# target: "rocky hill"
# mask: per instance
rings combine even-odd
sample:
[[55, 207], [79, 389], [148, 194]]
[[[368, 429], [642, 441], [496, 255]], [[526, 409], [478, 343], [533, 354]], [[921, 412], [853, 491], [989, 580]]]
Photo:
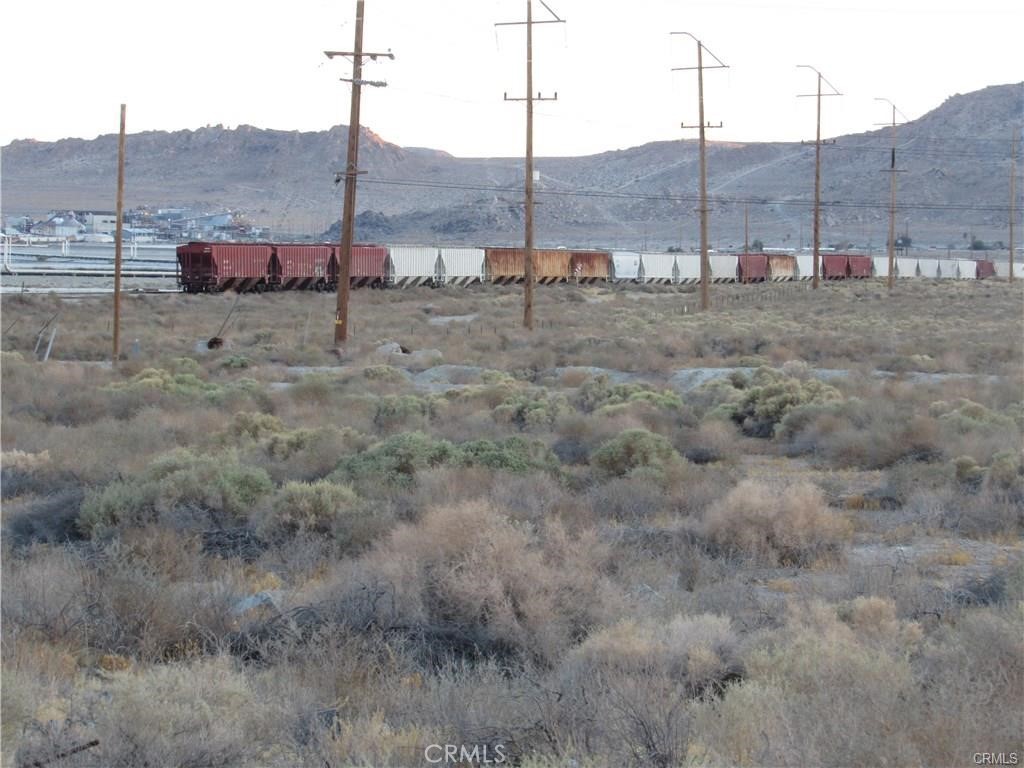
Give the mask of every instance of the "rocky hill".
[[[343, 197], [334, 173], [344, 166], [347, 127], [305, 133], [243, 127], [132, 134], [127, 139], [126, 204], [244, 209], [255, 220], [278, 231], [320, 232], [338, 217]], [[916, 242], [954, 243], [970, 233], [987, 240], [1005, 239], [1011, 133], [1024, 129], [1024, 82], [954, 96], [922, 117], [899, 127], [900, 230], [908, 226]], [[664, 141], [592, 156], [539, 158], [537, 243], [657, 248], [696, 243], [697, 142]], [[360, 149], [359, 238], [398, 242], [515, 242], [522, 236], [522, 160], [518, 158], [457, 158], [439, 150], [399, 147], [364, 129]], [[809, 242], [813, 177], [813, 147], [794, 143], [714, 143], [708, 145], [709, 192], [712, 196], [711, 238], [718, 247], [743, 243], [744, 210], [749, 214], [751, 239], [792, 246]], [[67, 139], [55, 142], [16, 141], [3, 148], [3, 211], [38, 213], [54, 208], [111, 208], [116, 170], [116, 135], [89, 140]], [[884, 129], [841, 137], [823, 149], [823, 241], [884, 244], [887, 230], [889, 131]]]

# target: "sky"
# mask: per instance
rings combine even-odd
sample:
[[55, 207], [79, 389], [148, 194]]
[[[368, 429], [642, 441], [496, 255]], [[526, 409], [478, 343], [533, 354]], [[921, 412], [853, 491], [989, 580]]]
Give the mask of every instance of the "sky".
[[[952, 95], [1024, 79], [1020, 44], [1024, 4], [1014, 0], [639, 0], [547, 0], [566, 23], [534, 26], [534, 90], [559, 98], [535, 106], [535, 153], [540, 156], [580, 155], [697, 135], [679, 126], [697, 122], [697, 72], [670, 72], [672, 67], [696, 66], [696, 42], [672, 31], [688, 31], [729, 68], [704, 72], [705, 121], [724, 126], [708, 132], [709, 139], [731, 141], [796, 141], [814, 138], [814, 99], [796, 97], [816, 90], [816, 74], [796, 64], [812, 64], [844, 95], [823, 99], [822, 134], [827, 137], [870, 130], [891, 116], [879, 97], [889, 98], [909, 120], [921, 116]], [[344, 59], [327, 60], [322, 51], [352, 49], [355, 0], [177, 0], [173, 3], [51, 0], [44, 4], [10, 0], [4, 7], [4, 38], [0, 50], [0, 147], [16, 139], [89, 138], [118, 131], [119, 103], [126, 102], [128, 133], [219, 125], [313, 131], [348, 122], [350, 63]], [[394, 144], [440, 149], [458, 156], [521, 156], [525, 140], [524, 104], [502, 100], [523, 95], [525, 80], [525, 28], [494, 26], [495, 22], [524, 20], [524, 0], [366, 0], [364, 50], [393, 51], [396, 59], [368, 63], [363, 77], [388, 82], [387, 88], [364, 88], [361, 123]], [[534, 2], [535, 19], [548, 18], [541, 2]]]

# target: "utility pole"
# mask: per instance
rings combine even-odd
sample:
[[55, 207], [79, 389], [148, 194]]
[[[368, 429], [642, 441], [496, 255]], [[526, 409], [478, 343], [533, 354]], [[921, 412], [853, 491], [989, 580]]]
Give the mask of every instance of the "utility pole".
[[116, 209], [115, 242], [114, 306], [113, 327], [113, 346], [112, 365], [117, 366], [120, 352], [120, 303], [121, 281], [123, 226], [123, 195], [124, 185], [125, 149], [126, 104], [120, 104], [120, 121]]
[[[821, 136], [821, 96], [828, 96], [841, 95], [835, 87], [815, 68], [809, 65], [797, 65], [798, 68], [806, 68], [811, 69], [817, 74], [817, 89], [816, 94], [799, 94], [798, 97], [807, 97], [816, 96], [817, 102], [816, 134], [815, 145], [815, 172], [813, 228], [813, 275], [812, 286], [814, 290], [819, 287], [820, 273], [820, 153], [822, 143]], [[832, 89], [832, 93], [822, 93], [822, 85], [823, 81]]]
[[[893, 102], [883, 97], [876, 97], [875, 101], [884, 101], [890, 105], [892, 112], [891, 123], [880, 123], [875, 125], [891, 125], [892, 140], [890, 166], [887, 172], [890, 174], [890, 214], [888, 244], [888, 271], [887, 286], [890, 291], [894, 287], [895, 275], [895, 225], [897, 173], [902, 172], [896, 169], [896, 125], [896, 113], [899, 111]], [[906, 116], [900, 111], [901, 116], [906, 120]]]
[[339, 56], [350, 58], [353, 63], [353, 77], [340, 79], [352, 84], [350, 115], [348, 131], [346, 168], [343, 175], [345, 183], [341, 227], [341, 238], [339, 256], [339, 271], [334, 336], [335, 346], [339, 347], [348, 339], [348, 322], [352, 247], [354, 236], [354, 225], [357, 176], [361, 173], [358, 169], [358, 151], [360, 123], [361, 86], [366, 85], [378, 87], [386, 86], [386, 82], [362, 80], [363, 58], [375, 60], [380, 57], [395, 59], [390, 51], [383, 53], [363, 53], [364, 0], [357, 0], [355, 37], [353, 51], [323, 51], [329, 59]]
[[1015, 130], [1011, 140], [1011, 165], [1010, 188], [1009, 221], [1009, 254], [1008, 279], [1011, 284], [1014, 280], [1014, 230], [1016, 214], [1016, 186], [1017, 164], [1016, 146], [1017, 144], [1017, 134]]
[[526, 0], [526, 22], [498, 22], [494, 26], [526, 26], [526, 98], [509, 98], [507, 92], [503, 95], [505, 101], [526, 101], [526, 126], [525, 193], [524, 273], [524, 308], [523, 325], [528, 330], [533, 330], [534, 265], [534, 181], [533, 158], [533, 101], [557, 101], [557, 92], [551, 97], [543, 97], [539, 92], [533, 96], [532, 45], [532, 27], [536, 24], [565, 23], [543, 0], [538, 0], [551, 15], [552, 19], [534, 20], [532, 13], [532, 0]]
[[749, 205], [745, 203], [744, 210], [744, 254], [749, 253]]
[[[710, 266], [708, 252], [708, 215], [706, 165], [706, 128], [723, 127], [721, 122], [716, 126], [706, 123], [704, 115], [703, 80], [703, 69], [720, 69], [728, 68], [720, 59], [704, 46], [702, 42], [689, 32], [672, 32], [671, 35], [686, 35], [697, 43], [697, 66], [675, 68], [671, 71], [687, 71], [696, 69], [698, 74], [698, 124], [695, 126], [682, 123], [681, 128], [699, 128], [700, 237], [701, 241], [700, 269], [701, 277], [701, 310], [706, 312], [710, 307], [709, 285], [710, 281]], [[707, 51], [718, 64], [704, 67], [702, 57], [703, 51]]]

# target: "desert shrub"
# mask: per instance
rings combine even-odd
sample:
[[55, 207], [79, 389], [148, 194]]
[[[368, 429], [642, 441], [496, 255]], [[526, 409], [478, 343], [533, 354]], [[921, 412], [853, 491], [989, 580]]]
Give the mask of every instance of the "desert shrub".
[[928, 410], [938, 421], [943, 447], [947, 456], [953, 458], [963, 455], [972, 456], [979, 464], [988, 464], [994, 455], [1021, 444], [1022, 438], [1021, 430], [1012, 414], [998, 412], [975, 402], [961, 398], [952, 402], [933, 402]]
[[52, 479], [54, 472], [49, 449], [37, 452], [7, 451], [0, 454], [0, 498], [9, 499], [35, 491], [41, 493], [46, 492], [48, 486], [53, 489]]
[[330, 531], [337, 518], [352, 511], [358, 505], [358, 497], [350, 487], [322, 481], [311, 483], [291, 482], [284, 485], [275, 495], [272, 501], [272, 519], [267, 527], [275, 533], [294, 534], [303, 531], [318, 533], [326, 533]]
[[460, 444], [450, 461], [462, 466], [475, 467], [485, 467], [496, 470], [517, 473], [524, 473], [536, 470], [557, 473], [559, 466], [557, 458], [542, 442], [535, 440], [527, 440], [520, 437], [511, 437], [501, 441], [478, 440]]
[[963, 761], [963, 755], [973, 753], [977, 743], [987, 744], [992, 751], [1007, 753], [1020, 749], [1020, 712], [1024, 704], [1024, 651], [1019, 612], [979, 608], [965, 611], [956, 622], [945, 623], [929, 636], [920, 652], [911, 660], [918, 686], [918, 697], [906, 711], [912, 726], [906, 733], [920, 752], [919, 764], [952, 765]]
[[410, 485], [415, 474], [419, 470], [440, 466], [450, 461], [457, 453], [455, 446], [447, 440], [437, 440], [421, 432], [406, 432], [389, 437], [360, 453], [342, 460], [330, 479], [353, 482], [361, 486], [398, 487]]
[[17, 629], [32, 632], [35, 638], [44, 638], [51, 642], [73, 638], [82, 624], [87, 604], [83, 594], [90, 575], [82, 559], [70, 549], [37, 545], [16, 553], [5, 551], [2, 563], [3, 598], [0, 611], [3, 618], [5, 637]]
[[648, 482], [646, 478], [639, 478], [626, 476], [612, 478], [606, 482], [587, 489], [586, 499], [598, 518], [619, 522], [638, 523], [652, 518], [670, 509], [671, 503], [660, 485]]
[[241, 465], [234, 454], [198, 454], [186, 449], [180, 449], [156, 458], [136, 479], [116, 481], [99, 490], [90, 491], [83, 502], [79, 518], [79, 527], [90, 537], [112, 528], [145, 524], [161, 516], [181, 512], [209, 516], [226, 521], [242, 521], [256, 502], [272, 490], [273, 484], [265, 471]]
[[962, 488], [968, 491], [976, 491], [980, 488], [985, 476], [985, 469], [979, 466], [975, 460], [969, 456], [959, 456], [952, 462], [955, 479], [958, 485]]
[[367, 438], [351, 428], [346, 427], [340, 428], [330, 426], [317, 428], [303, 428], [268, 433], [259, 446], [269, 456], [278, 460], [287, 460], [303, 452], [313, 450], [323, 450], [330, 441], [345, 447], [340, 453], [354, 453], [365, 447]]
[[1024, 528], [1024, 508], [1019, 498], [1002, 492], [957, 485], [955, 489], [939, 498], [938, 520], [941, 527], [955, 531], [961, 535], [971, 537], [1018, 536]]
[[964, 398], [960, 398], [952, 402], [940, 401], [932, 403], [929, 408], [930, 414], [938, 418], [946, 431], [962, 434], [996, 428], [1015, 426], [1015, 422], [1012, 416], [1004, 415], [990, 409], [980, 404]]
[[841, 399], [841, 394], [833, 387], [814, 378], [801, 379], [770, 368], [759, 368], [750, 377], [738, 372], [730, 377], [727, 385], [720, 380], [705, 385], [699, 389], [711, 388], [715, 406], [710, 415], [714, 417], [728, 417], [741, 426], [746, 434], [758, 437], [772, 437], [776, 427], [791, 410], [799, 406]]
[[599, 681], [608, 684], [608, 678], [623, 675], [657, 679], [668, 678], [684, 682], [689, 696], [698, 696], [742, 675], [742, 666], [738, 652], [738, 641], [728, 618], [707, 614], [694, 616], [678, 615], [668, 621], [649, 620], [645, 621], [625, 620], [595, 632], [568, 654], [561, 668], [577, 679], [605, 678]]
[[[590, 531], [570, 538], [558, 522], [548, 520], [542, 533], [528, 523], [515, 523], [483, 499], [428, 509], [417, 524], [401, 525], [362, 559], [356, 574], [343, 578], [342, 589], [325, 585], [324, 594], [338, 603], [337, 614], [362, 626], [378, 626], [408, 635], [428, 658], [495, 656], [550, 664], [571, 645], [580, 640], [618, 604], [617, 592], [602, 572], [608, 551]], [[379, 589], [390, 597], [367, 604], [365, 596]]]
[[199, 377], [198, 364], [194, 368], [188, 367], [178, 372], [160, 368], [147, 368], [131, 377], [128, 381], [108, 385], [111, 391], [123, 391], [130, 392], [151, 389], [167, 394], [192, 399], [217, 396], [221, 390], [220, 386]]
[[609, 378], [605, 373], [589, 379], [579, 387], [576, 397], [576, 404], [583, 412], [591, 412], [615, 406], [636, 402], [647, 402], [659, 410], [680, 411], [684, 406], [678, 394], [670, 390], [656, 390], [650, 385], [637, 383], [611, 384]]
[[491, 369], [481, 371], [480, 378], [483, 384], [488, 385], [498, 385], [502, 384], [512, 386], [516, 385], [516, 378], [506, 371]]
[[37, 542], [62, 543], [80, 539], [82, 534], [77, 525], [78, 518], [84, 494], [77, 488], [40, 497], [36, 497], [4, 503], [4, 515], [5, 537], [12, 546], [18, 548], [25, 547]]
[[262, 762], [273, 742], [286, 736], [280, 726], [275, 725], [273, 710], [257, 697], [243, 673], [232, 668], [230, 658], [217, 658], [184, 665], [158, 665], [138, 674], [120, 674], [112, 676], [104, 691], [90, 691], [74, 699], [67, 719], [55, 728], [32, 731], [20, 745], [17, 756], [18, 764], [48, 763], [56, 761], [58, 754], [95, 738], [100, 745], [66, 761], [71, 765], [100, 765], [122, 768], [138, 765], [231, 765]]
[[1024, 500], [1024, 460], [1019, 452], [1003, 451], [994, 455], [987, 472], [986, 479], [988, 488], [995, 493], [1004, 493], [1017, 500]]
[[[843, 766], [875, 763], [881, 754], [901, 764], [920, 764], [922, 760], [911, 735], [918, 694], [906, 650], [898, 646], [885, 648], [859, 638], [857, 629], [841, 622], [830, 605], [815, 604], [791, 618], [785, 629], [764, 638], [765, 648], [746, 654], [747, 677], [741, 684], [728, 687], [720, 700], [707, 700], [694, 707], [694, 729], [704, 750], [726, 764]], [[870, 636], [875, 629], [864, 630]]]
[[743, 669], [737, 653], [737, 641], [727, 618], [708, 615], [676, 616], [668, 621], [624, 621], [597, 631], [569, 653], [557, 672], [559, 698], [551, 717], [550, 729], [561, 736], [565, 743], [583, 746], [594, 756], [615, 765], [685, 765], [690, 743], [690, 721], [688, 710], [691, 700], [722, 691], [728, 683], [739, 678]]
[[366, 367], [363, 371], [363, 376], [370, 381], [397, 384], [403, 383], [407, 381], [407, 376], [400, 370], [394, 367], [387, 365], [374, 365]]
[[602, 444], [591, 456], [591, 463], [606, 474], [612, 476], [624, 476], [637, 469], [644, 468], [660, 469], [668, 463], [681, 460], [678, 454], [667, 439], [642, 429], [630, 429]]
[[323, 408], [329, 406], [332, 402], [341, 392], [340, 382], [336, 379], [321, 373], [314, 373], [303, 376], [289, 388], [288, 394], [294, 401]]
[[736, 441], [738, 436], [735, 427], [725, 420], [709, 419], [701, 423], [697, 429], [688, 433], [684, 439], [685, 447], [683, 454], [689, 461], [700, 464], [721, 461], [735, 458], [737, 451]]
[[591, 509], [581, 497], [567, 488], [558, 475], [533, 472], [517, 474], [486, 472], [489, 486], [484, 493], [479, 493], [475, 496], [486, 496], [495, 508], [499, 509], [513, 521], [530, 523], [541, 526], [549, 519], [557, 519], [573, 532], [592, 523]]
[[269, 414], [258, 412], [243, 412], [235, 413], [228, 427], [226, 436], [237, 440], [243, 438], [258, 440], [266, 436], [282, 432], [286, 429], [278, 417]]
[[260, 535], [272, 540], [304, 534], [331, 535], [347, 549], [365, 544], [363, 533], [369, 526], [371, 516], [351, 487], [322, 480], [311, 483], [289, 482], [276, 492], [263, 515], [257, 521], [257, 530]]
[[245, 369], [251, 367], [252, 363], [251, 359], [245, 355], [239, 354], [234, 354], [226, 357], [221, 363], [222, 367], [230, 369]]
[[50, 464], [51, 459], [49, 450], [45, 450], [35, 453], [13, 450], [0, 453], [0, 465], [5, 470], [11, 470], [21, 472], [30, 472], [37, 471], [46, 467]]
[[364, 449], [371, 439], [348, 427], [325, 426], [316, 428], [302, 428], [269, 433], [261, 440], [256, 448], [247, 452], [246, 456], [253, 464], [263, 467], [277, 483], [292, 480], [307, 481], [324, 477], [337, 467], [339, 458], [352, 455]]
[[861, 641], [883, 646], [898, 651], [914, 648], [924, 635], [917, 622], [901, 620], [897, 616], [896, 604], [892, 599], [875, 596], [859, 596], [850, 602], [839, 606], [837, 610], [838, 617], [852, 628]]
[[557, 393], [551, 393], [542, 389], [532, 389], [512, 394], [493, 410], [492, 415], [497, 422], [513, 425], [522, 430], [541, 427], [549, 429], [559, 417], [569, 411], [569, 405], [564, 395]]
[[753, 480], [744, 480], [719, 501], [711, 505], [706, 514], [703, 529], [706, 537], [724, 552], [748, 554], [764, 562], [806, 566], [821, 557], [836, 554], [851, 532], [849, 523], [828, 510], [821, 489], [807, 482], [797, 482], [789, 485], [767, 484]]
[[519, 474], [535, 470], [557, 472], [559, 467], [557, 457], [539, 441], [513, 437], [500, 441], [478, 440], [456, 445], [446, 440], [438, 440], [420, 432], [408, 432], [390, 437], [360, 453], [342, 460], [332, 478], [356, 483], [363, 487], [409, 487], [417, 471], [443, 466], [482, 467]]
[[731, 406], [739, 402], [742, 397], [747, 380], [746, 375], [735, 371], [730, 377], [712, 379], [692, 391], [688, 394], [687, 403], [696, 409], [700, 415], [706, 418], [713, 418], [731, 420], [733, 411]]
[[988, 574], [969, 577], [956, 588], [957, 601], [966, 605], [990, 605], [1005, 604], [1012, 605], [1024, 599], [1024, 565], [1019, 558], [1014, 557], [1004, 564], [995, 566]]
[[780, 423], [789, 411], [798, 406], [818, 402], [841, 399], [838, 390], [815, 379], [802, 381], [771, 370], [763, 368], [756, 371], [732, 415], [733, 420], [740, 425], [747, 434], [764, 437], [773, 435], [775, 426]]
[[890, 401], [879, 394], [869, 399], [852, 398], [813, 403], [798, 406], [789, 411], [775, 429], [776, 438], [786, 442], [797, 452], [814, 452], [838, 466], [857, 466], [867, 468], [883, 468], [905, 459], [926, 459], [941, 456], [942, 440], [936, 420], [929, 416], [914, 413], [913, 408]]
[[374, 419], [375, 426], [382, 431], [387, 432], [397, 429], [411, 427], [419, 428], [424, 427], [443, 412], [445, 402], [442, 398], [435, 396], [422, 397], [414, 395], [389, 395], [378, 399]]

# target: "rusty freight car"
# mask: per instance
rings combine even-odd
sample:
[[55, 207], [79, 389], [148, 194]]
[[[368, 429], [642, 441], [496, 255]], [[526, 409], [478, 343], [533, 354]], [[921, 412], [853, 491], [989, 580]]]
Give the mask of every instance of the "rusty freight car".
[[[390, 271], [388, 251], [385, 246], [377, 245], [353, 245], [350, 275], [350, 285], [354, 287], [367, 286], [374, 288], [383, 288], [390, 282]], [[340, 263], [340, 247], [336, 249]]]
[[797, 280], [799, 273], [796, 256], [784, 254], [772, 254], [768, 256], [768, 270], [771, 281], [776, 281]]
[[335, 287], [337, 279], [337, 262], [335, 254], [336, 247], [330, 245], [278, 244], [274, 247], [274, 256], [271, 282], [280, 289], [314, 290], [326, 290]]
[[[977, 260], [975, 263], [975, 271], [976, 279], [982, 279], [994, 277], [996, 276], [995, 264], [989, 260]], [[962, 272], [965, 268], [962, 263], [961, 268]]]
[[825, 279], [845, 279], [848, 275], [848, 257], [845, 255], [827, 254], [821, 256], [821, 276]]
[[848, 276], [852, 278], [870, 278], [872, 274], [873, 263], [871, 257], [862, 255], [849, 255], [847, 272]]
[[740, 254], [738, 258], [738, 274], [740, 282], [759, 282], [767, 280], [769, 275], [768, 270], [768, 256], [761, 254]]
[[609, 252], [603, 251], [587, 251], [577, 250], [571, 252], [570, 265], [570, 273], [573, 280], [580, 283], [607, 282], [611, 276], [611, 257]]
[[215, 243], [194, 241], [180, 246], [176, 250], [179, 271], [178, 280], [184, 291], [191, 293], [234, 290], [238, 292], [266, 290], [270, 285], [273, 251], [271, 245], [229, 243]]
[[[485, 263], [487, 280], [494, 283], [507, 284], [523, 281], [525, 274], [525, 265], [524, 248], [488, 247], [485, 251]], [[553, 283], [567, 281], [571, 275], [570, 261], [572, 251], [556, 249], [534, 249], [533, 254], [534, 276], [537, 283]]]

